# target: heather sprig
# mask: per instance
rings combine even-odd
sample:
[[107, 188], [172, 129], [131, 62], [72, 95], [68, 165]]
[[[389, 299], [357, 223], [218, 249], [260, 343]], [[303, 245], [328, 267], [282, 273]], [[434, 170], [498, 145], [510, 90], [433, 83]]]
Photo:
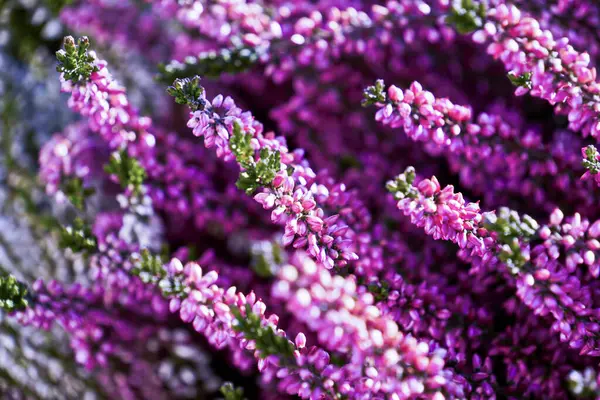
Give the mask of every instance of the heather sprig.
[[129, 143], [135, 142], [136, 146], [151, 147], [155, 137], [148, 131], [152, 126], [152, 120], [147, 117], [140, 116], [138, 110], [130, 104], [126, 93], [126, 89], [120, 85], [108, 70], [106, 61], [97, 59], [95, 54], [88, 53], [89, 45], [89, 40], [85, 37], [79, 40], [79, 44], [75, 46], [73, 37], [66, 37], [64, 49], [57, 53], [61, 75], [61, 90], [70, 94], [68, 105], [72, 109], [84, 117], [90, 131], [98, 134], [109, 146], [111, 150], [122, 149]]
[[172, 61], [166, 65], [162, 64], [159, 67], [159, 81], [167, 83], [173, 82], [174, 79], [178, 79], [196, 75], [211, 78], [219, 78], [223, 73], [231, 74], [235, 74], [243, 72], [253, 67], [258, 61], [265, 49], [240, 46], [239, 47], [225, 48], [214, 51], [203, 52], [195, 56], [187, 56], [183, 62], [176, 61]]
[[[215, 284], [220, 276], [214, 271], [205, 272], [196, 262], [184, 264], [174, 257], [154, 278], [163, 277], [157, 285], [170, 277], [178, 279], [184, 289], [179, 292], [163, 292], [170, 300], [169, 309], [173, 312], [178, 312], [181, 319], [192, 324], [196, 331], [204, 334], [212, 345], [220, 349], [227, 346], [239, 357], [244, 357], [250, 354], [258, 361], [260, 370], [275, 374], [282, 380], [281, 384], [291, 394], [297, 394], [304, 398], [310, 397], [310, 393], [332, 395], [336, 392], [335, 383], [327, 376], [319, 376], [317, 372], [326, 370], [329, 365], [329, 354], [317, 348], [305, 349], [306, 339], [302, 332], [297, 336], [295, 343], [291, 342], [282, 331], [277, 329], [278, 316], [272, 315], [268, 319], [265, 315], [266, 306], [253, 292], [247, 295], [241, 293], [234, 287], [224, 289]], [[146, 271], [156, 270], [155, 265], [142, 266]], [[328, 374], [333, 372], [329, 366]]]
[[176, 79], [171, 86], [167, 88], [167, 93], [174, 97], [174, 99], [177, 104], [186, 105], [193, 111], [204, 109], [205, 105], [204, 93], [204, 89], [200, 84], [200, 76], [195, 76], [192, 78], [181, 78]]
[[77, 217], [71, 226], [65, 226], [60, 228], [59, 235], [59, 246], [65, 249], [69, 249], [75, 253], [84, 252], [82, 253], [90, 254], [96, 251], [98, 246], [97, 239], [93, 234], [91, 229], [87, 223], [81, 218]]
[[457, 244], [466, 260], [472, 263], [474, 272], [490, 267], [494, 273], [501, 273], [504, 267], [516, 278], [515, 285], [518, 298], [538, 316], [553, 315], [552, 331], [560, 333], [560, 340], [579, 350], [581, 355], [600, 356], [600, 337], [597, 333], [600, 325], [597, 311], [579, 289], [580, 283], [573, 285], [576, 278], [574, 274], [580, 266], [587, 265], [591, 276], [596, 277], [600, 275], [600, 266], [595, 253], [599, 247], [596, 238], [600, 233], [600, 221], [591, 224], [576, 214], [563, 224], [564, 214], [558, 208], [550, 215], [550, 224], [540, 227], [532, 218], [519, 216], [507, 210], [501, 210], [497, 218], [490, 212], [481, 212], [478, 203], [467, 203], [460, 192], [455, 192], [453, 186], [449, 185], [442, 188], [436, 178], [421, 180], [416, 186], [417, 196], [412, 198], [406, 197], [399, 200], [396, 206], [410, 218], [411, 223], [423, 229], [436, 240], [447, 240]]
[[[211, 102], [206, 99], [204, 91], [196, 88], [198, 80], [179, 80], [169, 89], [169, 93], [182, 101], [191, 101], [192, 111], [188, 124], [195, 136], [202, 136], [207, 148], [216, 147], [217, 156], [227, 161], [234, 158], [241, 169], [240, 178], [237, 186], [250, 194], [261, 189], [253, 198], [266, 209], [272, 209], [271, 218], [273, 222], [281, 222], [285, 223], [284, 245], [294, 244], [295, 249], [306, 247], [310, 255], [331, 268], [336, 265], [343, 266], [359, 257], [350, 249], [351, 241], [344, 238], [350, 232], [342, 223], [338, 224], [339, 215], [326, 216], [324, 210], [317, 205], [315, 193], [306, 185], [314, 179], [314, 173], [307, 162], [303, 161], [301, 152], [290, 152], [283, 137], [276, 137], [271, 133], [263, 133], [261, 124], [255, 121], [251, 113], [240, 110], [232, 98], [218, 95]], [[201, 93], [200, 99], [190, 99], [185, 94], [192, 92]], [[187, 91], [186, 86], [193, 87]]]
[[12, 312], [23, 310], [29, 305], [27, 285], [19, 281], [12, 275], [6, 275], [4, 276], [0, 276], [0, 308], [5, 311]]
[[518, 85], [515, 95], [523, 95], [527, 93], [545, 100], [555, 107], [557, 113], [567, 115], [569, 122], [569, 128], [575, 131], [581, 131], [584, 137], [589, 136], [596, 138], [600, 133], [600, 123], [598, 111], [599, 101], [597, 95], [599, 88], [596, 69], [592, 65], [589, 53], [575, 49], [566, 37], [555, 37], [552, 32], [542, 27], [536, 18], [523, 12], [513, 4], [501, 3], [487, 10], [479, 29], [471, 36], [476, 43], [487, 44], [487, 52], [495, 59], [500, 59], [512, 76], [517, 76], [519, 81], [526, 77], [522, 85]]
[[403, 131], [411, 140], [423, 143], [424, 151], [434, 156], [444, 155], [450, 164], [452, 172], [457, 173], [461, 184], [494, 206], [503, 206], [514, 197], [525, 198], [549, 212], [565, 204], [574, 205], [577, 210], [593, 207], [590, 197], [590, 191], [595, 186], [579, 179], [573, 171], [581, 166], [570, 151], [577, 147], [565, 132], [557, 132], [550, 143], [545, 143], [538, 127], [525, 127], [511, 117], [515, 115], [502, 107], [474, 116], [471, 107], [455, 104], [450, 99], [436, 96], [422, 87], [420, 83], [414, 82], [404, 90], [392, 84], [384, 91], [380, 88], [381, 100], [373, 104], [377, 109], [375, 120], [386, 126]]
[[63, 43], [63, 48], [55, 53], [58, 61], [57, 71], [63, 74], [66, 79], [77, 83], [88, 80], [93, 72], [99, 71], [95, 63], [95, 59], [92, 55], [88, 53], [90, 42], [86, 36], [80, 37], [76, 43], [72, 36], [65, 36]]

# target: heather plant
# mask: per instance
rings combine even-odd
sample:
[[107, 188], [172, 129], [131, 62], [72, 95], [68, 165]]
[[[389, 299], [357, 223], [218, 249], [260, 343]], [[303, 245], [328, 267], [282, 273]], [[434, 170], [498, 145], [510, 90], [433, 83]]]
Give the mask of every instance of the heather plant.
[[330, 400], [600, 399], [598, 368], [600, 353], [600, 152], [600, 87], [595, 66], [600, 60], [600, 4], [591, 0], [437, 0], [215, 1], [0, 0], [0, 397], [10, 399], [292, 399]]

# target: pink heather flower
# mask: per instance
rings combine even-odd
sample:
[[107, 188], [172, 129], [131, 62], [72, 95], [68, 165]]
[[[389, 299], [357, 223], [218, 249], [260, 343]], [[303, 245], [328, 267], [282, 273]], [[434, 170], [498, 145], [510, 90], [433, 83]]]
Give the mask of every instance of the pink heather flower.
[[[485, 112], [473, 118], [471, 108], [454, 104], [448, 99], [435, 97], [431, 92], [425, 91], [418, 82], [414, 82], [405, 92], [394, 86], [388, 87], [388, 96], [384, 102], [376, 103], [378, 109], [375, 119], [382, 124], [395, 128], [402, 128], [408, 137], [423, 144], [426, 151], [435, 156], [442, 154], [448, 159], [452, 171], [459, 174], [461, 185], [482, 196], [486, 204], [503, 205], [514, 197], [524, 198], [549, 211], [564, 204], [575, 205], [579, 212], [593, 207], [589, 193], [595, 189], [593, 185], [579, 180], [572, 176], [571, 170], [581, 170], [581, 162], [570, 152], [577, 146], [568, 133], [557, 132], [551, 143], [545, 143], [539, 129], [525, 127], [521, 130], [518, 122], [501, 107], [494, 107], [501, 113]], [[561, 196], [551, 196], [539, 187], [553, 187]], [[562, 203], [555, 203], [555, 197]]]
[[52, 196], [56, 195], [58, 201], [65, 201], [65, 195], [62, 191], [62, 186], [69, 179], [77, 178], [82, 180], [85, 187], [89, 187], [94, 179], [97, 179], [102, 167], [102, 163], [106, 161], [108, 153], [102, 144], [92, 136], [87, 127], [80, 123], [77, 123], [66, 127], [63, 134], [56, 134], [41, 148], [39, 156], [40, 170], [39, 174], [42, 181], [46, 186], [46, 193]]
[[531, 73], [531, 89], [520, 86], [515, 94], [520, 95], [527, 93], [544, 99], [556, 107], [557, 112], [568, 115], [570, 129], [582, 132], [584, 136], [590, 135], [596, 139], [600, 132], [600, 121], [598, 117], [598, 102], [596, 98], [600, 90], [600, 84], [596, 81], [597, 77], [596, 69], [590, 66], [590, 54], [577, 52], [569, 43], [568, 38], [557, 38], [548, 30], [541, 29], [539, 22], [534, 18], [524, 14], [514, 5], [501, 4], [487, 11], [486, 20], [481, 31], [475, 33], [473, 37], [477, 42], [489, 42], [487, 50], [489, 54], [503, 62], [507, 70], [518, 76], [527, 73]]
[[[328, 270], [319, 266], [310, 258], [305, 255], [297, 254], [290, 265], [283, 267], [280, 271], [279, 279], [273, 287], [273, 296], [285, 302], [288, 308], [317, 335], [319, 341], [326, 349], [347, 355], [349, 363], [342, 368], [350, 375], [356, 375], [356, 382], [352, 383], [352, 392], [348, 393], [351, 397], [378, 393], [389, 396], [417, 396], [428, 392], [432, 397], [440, 396], [446, 385], [451, 385], [445, 375], [443, 358], [435, 354], [430, 354], [428, 345], [400, 332], [395, 322], [376, 307], [372, 293], [358, 293], [355, 277], [332, 276]], [[412, 373], [407, 373], [411, 368], [415, 368]]]

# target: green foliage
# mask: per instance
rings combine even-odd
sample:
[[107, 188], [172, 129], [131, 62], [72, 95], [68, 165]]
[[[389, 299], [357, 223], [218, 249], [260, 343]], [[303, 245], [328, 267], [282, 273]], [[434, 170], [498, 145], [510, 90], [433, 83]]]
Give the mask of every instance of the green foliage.
[[233, 133], [229, 141], [229, 146], [232, 152], [235, 156], [238, 163], [244, 168], [250, 168], [254, 161], [254, 150], [251, 146], [251, 142], [252, 136], [244, 133], [241, 126], [238, 122], [235, 122], [233, 128]]
[[252, 165], [244, 171], [240, 173], [236, 186], [250, 195], [256, 191], [259, 187], [269, 185], [273, 180], [275, 176], [280, 169], [281, 163], [280, 151], [270, 151], [269, 149], [263, 148], [260, 153], [260, 160]]
[[383, 80], [381, 78], [375, 82], [375, 85], [367, 87], [363, 92], [363, 96], [364, 98], [361, 103], [363, 107], [370, 106], [377, 103], [382, 103], [386, 101], [385, 85]]
[[58, 15], [59, 13], [64, 7], [69, 5], [73, 3], [73, 0], [44, 0], [44, 2], [53, 14]]
[[230, 382], [226, 382], [221, 386], [220, 391], [223, 395], [224, 396], [224, 400], [245, 400], [244, 393], [242, 388], [235, 388], [233, 384]]
[[28, 305], [27, 295], [28, 293], [26, 285], [20, 282], [12, 275], [0, 277], [0, 308], [8, 312], [18, 311], [25, 309]]
[[417, 192], [416, 188], [412, 185], [415, 179], [415, 169], [411, 166], [407, 167], [405, 171], [394, 179], [387, 182], [386, 187], [389, 192], [393, 193], [396, 199], [400, 200], [406, 197], [415, 198], [417, 197]]
[[252, 268], [258, 276], [265, 278], [269, 278], [273, 276], [277, 268], [283, 264], [285, 260], [285, 253], [277, 241], [260, 241], [253, 244], [251, 251], [251, 262]]
[[81, 252], [86, 253], [91, 253], [97, 251], [97, 240], [93, 234], [90, 227], [80, 218], [76, 218], [72, 226], [62, 227], [59, 232], [59, 246], [62, 248], [68, 248], [77, 253]]
[[350, 154], [344, 154], [339, 158], [337, 163], [339, 168], [343, 172], [345, 172], [352, 169], [362, 169], [363, 167], [361, 161], [357, 158]]
[[141, 251], [140, 258], [136, 264], [136, 265], [131, 271], [132, 274], [138, 276], [146, 283], [151, 283], [166, 277], [166, 272], [163, 267], [163, 261], [161, 257], [156, 255], [151, 254], [149, 250], [145, 249]]
[[265, 148], [261, 149], [260, 154], [260, 160], [254, 161], [254, 150], [251, 146], [251, 135], [244, 133], [238, 123], [234, 123], [233, 134], [232, 134], [229, 141], [230, 147], [238, 162], [244, 169], [240, 174], [236, 186], [250, 195], [256, 191], [260, 186], [266, 186], [270, 184], [281, 167], [281, 156], [279, 151], [275, 151]]
[[512, 72], [508, 73], [508, 77], [511, 82], [514, 86], [528, 88], [526, 89], [530, 89], [532, 88], [532, 84], [531, 79], [532, 73], [530, 72], [526, 72], [520, 75], [517, 75]]
[[119, 182], [123, 189], [130, 188], [132, 189], [134, 194], [138, 195], [141, 194], [143, 183], [146, 177], [146, 172], [137, 159], [128, 155], [126, 148], [119, 151], [112, 154], [108, 164], [104, 168], [106, 173], [114, 175], [118, 178]]
[[138, 258], [134, 259], [134, 266], [130, 271], [131, 274], [137, 276], [145, 283], [152, 284], [158, 286], [162, 293], [166, 298], [179, 297], [186, 297], [190, 289], [184, 282], [184, 278], [182, 275], [168, 276], [167, 272], [164, 267], [165, 261], [164, 256], [153, 255], [149, 250], [143, 249]]
[[[42, 53], [48, 52], [53, 53], [61, 46], [61, 40], [58, 40], [54, 35], [48, 36], [47, 31], [48, 25], [52, 19], [50, 15], [39, 18], [35, 11], [41, 8], [32, 1], [8, 0], [0, 0], [0, 28], [4, 35], [9, 35], [3, 39], [2, 47], [2, 51], [11, 55], [17, 59], [26, 63], [36, 63], [36, 58]], [[50, 11], [58, 10], [59, 3], [64, 0], [45, 0], [44, 3], [57, 3], [56, 5], [49, 4]]]
[[376, 301], [378, 302], [387, 300], [389, 295], [389, 291], [390, 287], [388, 281], [382, 281], [380, 282], [376, 282], [368, 284], [367, 287], [368, 291], [373, 294]]
[[67, 197], [73, 205], [75, 207], [80, 210], [85, 210], [85, 203], [88, 197], [92, 196], [96, 191], [92, 188], [85, 188], [83, 184], [83, 179], [76, 177], [78, 178], [72, 178], [67, 180], [62, 186], [64, 192]]
[[246, 305], [246, 315], [243, 315], [241, 311], [234, 307], [231, 310], [236, 318], [237, 323], [234, 327], [235, 330], [243, 333], [246, 339], [255, 341], [256, 347], [260, 352], [261, 359], [271, 355], [278, 355], [289, 358], [293, 357], [295, 347], [287, 338], [277, 335], [271, 326], [263, 326], [261, 322], [261, 318], [257, 315], [253, 313], [250, 305]]
[[531, 217], [527, 215], [520, 216], [518, 213], [507, 208], [503, 207], [498, 210], [497, 214], [489, 213], [485, 214], [484, 224], [485, 228], [492, 232], [495, 232], [497, 241], [502, 245], [501, 251], [498, 257], [503, 262], [510, 268], [513, 273], [518, 272], [529, 260], [528, 256], [521, 250], [521, 242], [531, 240], [539, 229], [539, 224]]
[[252, 257], [252, 263], [251, 263], [253, 271], [261, 278], [269, 278], [273, 276], [272, 268], [266, 255], [262, 254], [253, 254]]
[[188, 105], [192, 111], [203, 110], [205, 109], [206, 103], [204, 96], [204, 89], [200, 84], [201, 77], [195, 76], [192, 78], [187, 78], [175, 79], [172, 86], [167, 88], [167, 93], [175, 98], [176, 104]]
[[599, 154], [597, 150], [594, 145], [590, 145], [585, 148], [585, 157], [583, 160], [583, 165], [590, 173], [594, 175], [600, 173], [600, 162], [598, 159]]
[[475, 31], [483, 26], [483, 21], [486, 16], [486, 8], [484, 2], [476, 2], [472, 0], [454, 0], [450, 13], [446, 17], [445, 22], [453, 26], [460, 34], [467, 34]]
[[88, 38], [84, 36], [79, 39], [77, 44], [72, 36], [65, 36], [63, 43], [63, 48], [55, 53], [58, 61], [57, 71], [63, 73], [66, 80], [70, 80], [74, 83], [79, 83], [88, 80], [93, 72], [97, 71], [98, 67], [94, 63], [94, 58], [88, 52], [90, 43]]
[[166, 65], [159, 65], [159, 74], [158, 79], [163, 82], [170, 82], [176, 78], [183, 78], [187, 76], [197, 75], [214, 78], [217, 78], [224, 73], [234, 74], [243, 72], [249, 69], [258, 62], [263, 51], [259, 48], [241, 47], [235, 47], [230, 49], [222, 49], [215, 51], [209, 51], [201, 53], [197, 56], [191, 56], [186, 58], [183, 63], [177, 61], [173, 61]]

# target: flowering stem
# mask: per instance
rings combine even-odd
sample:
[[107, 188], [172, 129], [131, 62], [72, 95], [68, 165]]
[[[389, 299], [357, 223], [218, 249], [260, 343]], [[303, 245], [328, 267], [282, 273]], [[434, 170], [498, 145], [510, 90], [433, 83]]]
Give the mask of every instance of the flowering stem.
[[325, 217], [323, 209], [318, 207], [313, 191], [308, 187], [308, 183], [314, 179], [314, 174], [300, 153], [290, 152], [285, 145], [285, 139], [263, 134], [261, 125], [254, 121], [250, 113], [243, 113], [235, 105], [233, 99], [218, 95], [211, 104], [205, 97], [204, 89], [200, 86], [199, 77], [177, 80], [168, 90], [178, 104], [188, 104], [192, 112], [188, 125], [196, 136], [204, 136], [205, 147], [216, 147], [217, 156], [226, 160], [235, 159], [242, 171], [236, 186], [250, 194], [260, 190], [254, 197], [266, 210], [274, 208], [271, 217], [274, 222], [285, 221], [284, 245], [292, 244], [296, 248], [307, 248], [309, 254], [329, 268], [346, 265], [349, 261], [357, 259], [357, 255], [349, 250], [350, 242], [343, 237], [348, 233], [344, 226], [337, 223], [339, 215]]
[[[396, 180], [402, 185], [391, 182], [388, 187], [398, 199], [398, 208], [411, 218], [411, 222], [436, 239], [448, 240], [457, 244], [475, 264], [494, 266], [494, 261], [498, 260], [512, 274], [517, 278], [517, 296], [538, 315], [551, 314], [555, 320], [552, 330], [560, 332], [561, 341], [567, 341], [572, 348], [580, 349], [580, 353], [595, 356], [600, 356], [600, 320], [596, 317], [597, 311], [587, 304], [585, 299], [564, 280], [565, 271], [574, 271], [578, 263], [587, 264], [593, 277], [600, 275], [600, 266], [598, 259], [600, 244], [595, 239], [600, 233], [600, 221], [593, 224], [587, 230], [577, 228], [578, 239], [573, 238], [572, 227], [581, 225], [581, 217], [576, 214], [570, 224], [559, 226], [563, 216], [559, 209], [551, 217], [552, 227], [541, 226], [529, 216], [521, 217], [503, 208], [497, 216], [491, 212], [482, 213], [477, 203], [465, 203], [461, 193], [455, 193], [451, 184], [441, 189], [437, 178], [425, 179], [414, 185], [409, 174], [402, 174]], [[561, 266], [557, 259], [560, 254], [558, 250], [559, 244], [565, 247], [566, 266]], [[537, 238], [544, 240], [544, 245], [534, 245]], [[407, 189], [408, 185], [413, 185], [414, 189]]]
[[[580, 53], [571, 46], [567, 38], [554, 38], [550, 31], [541, 29], [538, 21], [530, 16], [523, 15], [515, 5], [501, 4], [484, 11], [478, 15], [477, 23], [470, 24], [467, 29], [457, 29], [462, 33], [476, 32], [471, 36], [476, 43], [489, 43], [487, 50], [489, 54], [503, 62], [513, 82], [517, 84], [516, 95], [522, 95], [529, 92], [532, 96], [543, 98], [556, 107], [557, 111], [568, 115], [570, 128], [575, 131], [582, 131], [584, 137], [590, 135], [597, 139], [600, 135], [600, 116], [597, 111], [600, 103], [598, 96], [599, 85], [595, 68], [590, 67], [590, 56], [587, 52]], [[471, 10], [481, 4], [466, 0]]]

